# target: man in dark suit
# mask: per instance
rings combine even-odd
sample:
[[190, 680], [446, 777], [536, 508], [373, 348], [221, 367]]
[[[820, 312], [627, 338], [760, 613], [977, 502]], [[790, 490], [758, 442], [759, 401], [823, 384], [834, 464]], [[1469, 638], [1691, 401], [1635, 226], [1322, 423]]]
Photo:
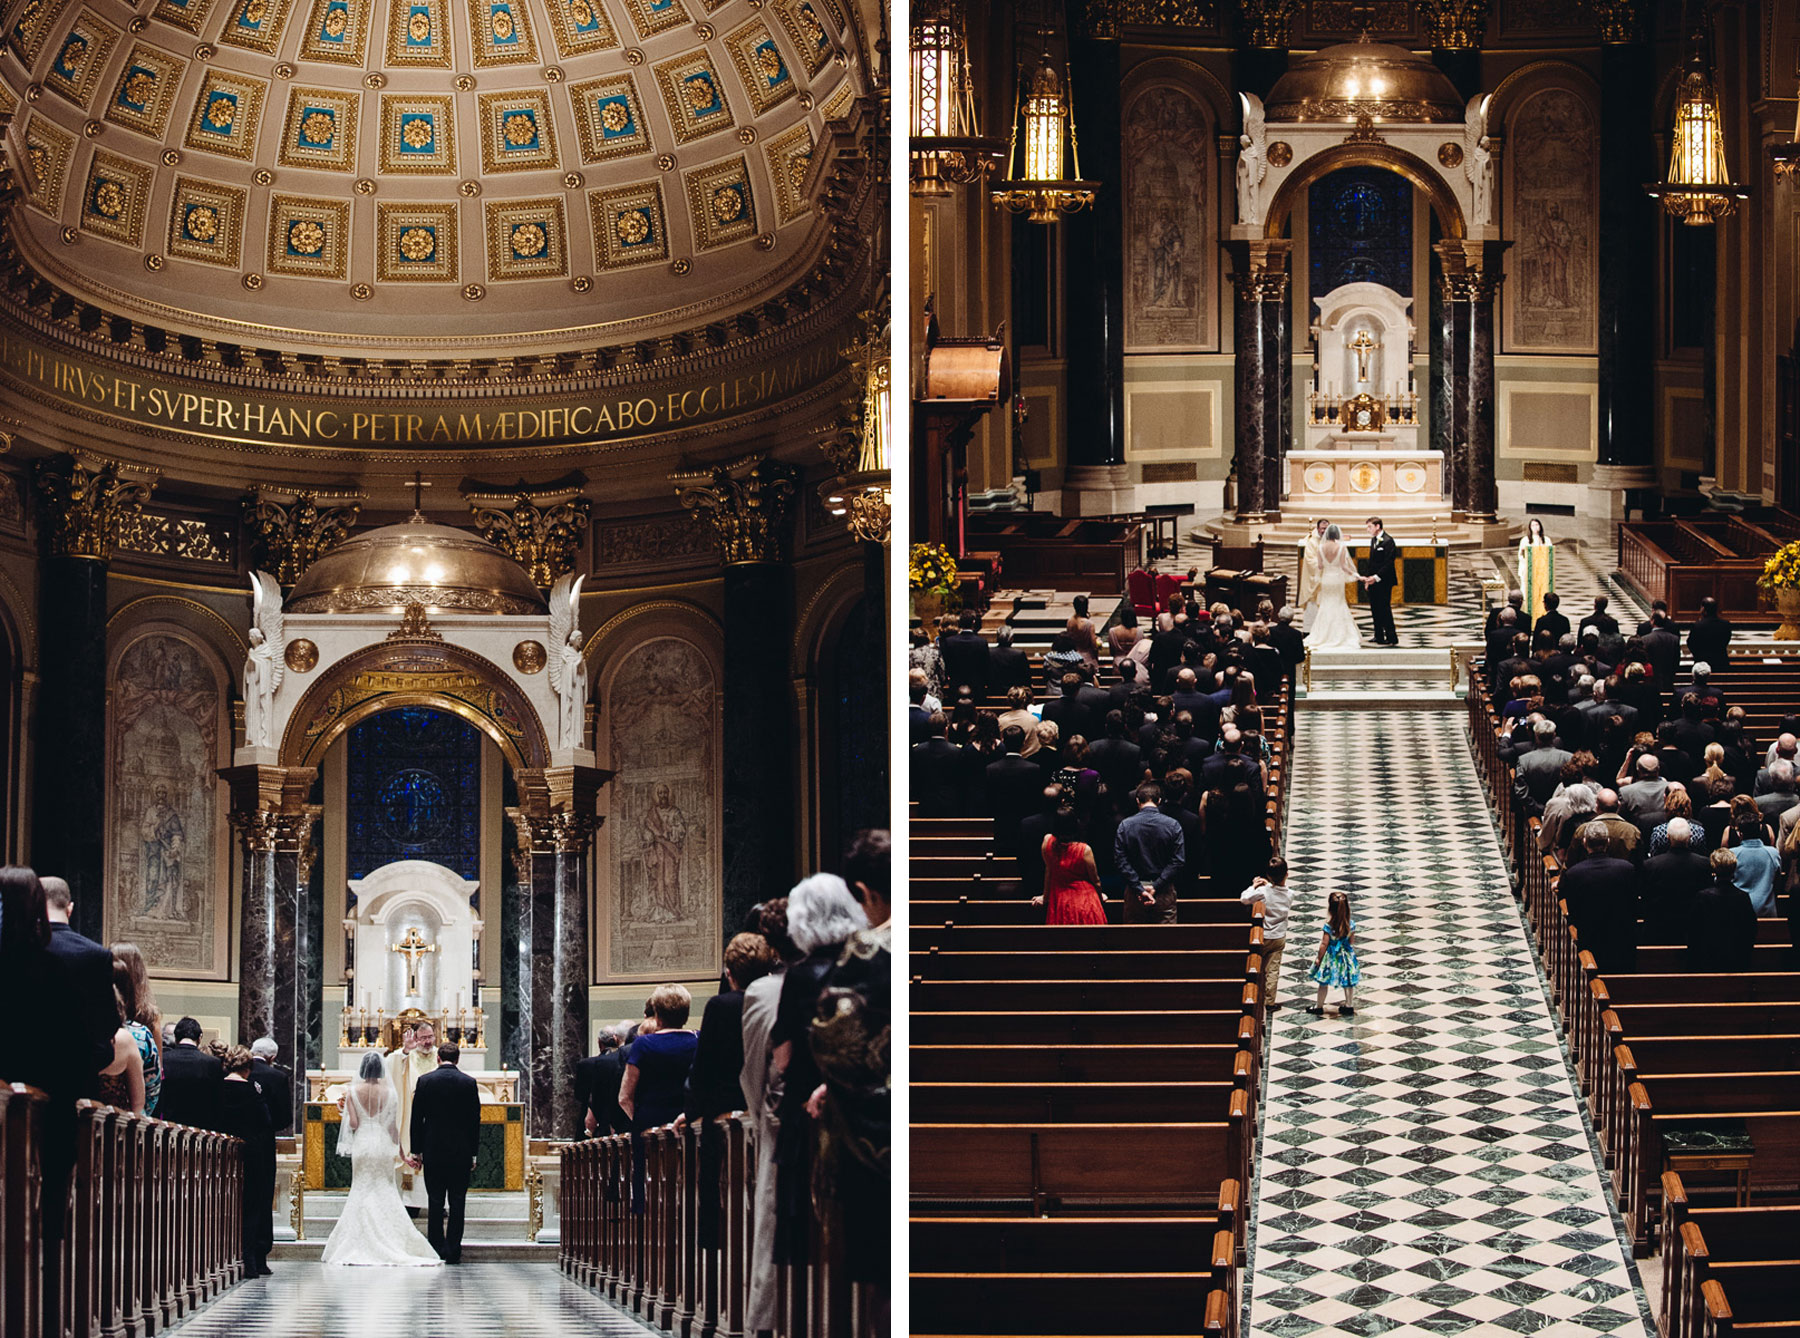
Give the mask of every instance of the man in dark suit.
[[428, 1240], [447, 1264], [460, 1264], [466, 1195], [476, 1156], [480, 1122], [479, 1084], [457, 1068], [460, 1054], [457, 1044], [448, 1041], [438, 1047], [439, 1068], [419, 1078], [415, 1086], [410, 1128], [414, 1167], [423, 1169], [428, 1194]]
[[1002, 695], [1012, 686], [1032, 687], [1032, 670], [1028, 655], [1012, 645], [1014, 633], [1011, 624], [1002, 624], [996, 631], [996, 643], [988, 652], [989, 691], [994, 695]]
[[1648, 631], [1640, 634], [1646, 656], [1655, 673], [1658, 690], [1667, 698], [1671, 698], [1674, 691], [1681, 653], [1680, 640], [1666, 612], [1655, 612], [1652, 617]]
[[1562, 636], [1572, 631], [1568, 618], [1559, 612], [1560, 598], [1554, 591], [1543, 594], [1544, 612], [1533, 625], [1531, 632], [1534, 647], [1540, 639], [1548, 633], [1552, 645], [1559, 643]]
[[278, 1057], [278, 1044], [271, 1038], [264, 1037], [256, 1040], [250, 1047], [252, 1055], [251, 1080], [259, 1089], [270, 1116], [271, 1133], [280, 1135], [291, 1130], [293, 1123], [292, 1092], [292, 1078], [290, 1073], [272, 1062]]
[[910, 753], [910, 797], [920, 805], [920, 815], [932, 817], [957, 816], [964, 814], [970, 793], [970, 758], [978, 758], [978, 754], [965, 752], [945, 738], [946, 722], [942, 713], [935, 713], [928, 723], [928, 738], [913, 746]]
[[1305, 652], [1305, 633], [1293, 626], [1294, 610], [1291, 605], [1284, 605], [1278, 613], [1277, 621], [1269, 630], [1269, 640], [1281, 655], [1291, 674], [1303, 661]]
[[1078, 701], [1082, 679], [1078, 673], [1071, 671], [1062, 675], [1059, 683], [1060, 695], [1046, 700], [1043, 704], [1039, 719], [1055, 723], [1064, 742], [1078, 734], [1091, 740], [1097, 736], [1086, 729], [1085, 712]]
[[1638, 872], [1629, 860], [1608, 856], [1608, 834], [1591, 823], [1584, 827], [1581, 839], [1587, 856], [1563, 872], [1556, 892], [1566, 904], [1581, 950], [1592, 952], [1601, 972], [1629, 973], [1636, 968]]
[[113, 1036], [120, 1026], [112, 984], [113, 956], [109, 950], [71, 928], [72, 897], [67, 882], [59, 877], [45, 876], [39, 879], [44, 892], [51, 935], [47, 951], [60, 961], [64, 976], [75, 990], [67, 1004], [84, 1048], [83, 1070], [87, 1075], [82, 1095], [97, 1098], [99, 1072], [114, 1062]]
[[183, 1017], [174, 1025], [175, 1044], [164, 1050], [162, 1088], [156, 1117], [171, 1123], [216, 1130], [221, 1116], [223, 1070], [220, 1059], [198, 1047], [203, 1031], [199, 1022], [191, 1017]]
[[998, 853], [1014, 854], [1021, 823], [1040, 801], [1043, 787], [1043, 776], [1038, 764], [1020, 755], [1024, 740], [1024, 730], [1012, 725], [1002, 732], [1003, 755], [986, 766], [985, 792], [987, 812], [994, 818], [994, 842]]
[[1142, 778], [1142, 749], [1127, 739], [1123, 712], [1113, 711], [1107, 714], [1105, 721], [1105, 737], [1089, 745], [1088, 765], [1098, 772], [1114, 799], [1131, 791]]
[[623, 1032], [619, 1028], [608, 1026], [600, 1031], [596, 1054], [576, 1062], [575, 1094], [584, 1112], [584, 1130], [590, 1137], [629, 1131], [629, 1121], [617, 1105], [617, 1098], [623, 1077]]
[[1708, 596], [1703, 599], [1700, 616], [1688, 635], [1688, 648], [1694, 660], [1722, 667], [1728, 666], [1727, 652], [1733, 631], [1733, 624], [1719, 615], [1716, 597]]
[[1387, 534], [1380, 517], [1371, 517], [1367, 523], [1370, 540], [1370, 555], [1363, 565], [1367, 600], [1370, 607], [1375, 645], [1398, 646], [1397, 634], [1391, 611], [1391, 597], [1396, 584], [1397, 543]]
[[987, 696], [991, 674], [990, 647], [979, 631], [980, 615], [972, 609], [964, 609], [960, 616], [960, 631], [939, 639], [939, 650], [944, 666], [946, 688], [952, 697], [961, 686], [967, 686], [978, 706]]
[[1695, 894], [1713, 882], [1708, 857], [1692, 849], [1692, 827], [1686, 818], [1676, 818], [1669, 821], [1667, 835], [1668, 849], [1644, 862], [1642, 873], [1640, 912], [1646, 941], [1653, 944], [1683, 943], [1688, 928], [1690, 907]]
[[1594, 597], [1594, 611], [1582, 619], [1577, 630], [1578, 636], [1583, 635], [1591, 627], [1595, 629], [1603, 640], [1618, 636], [1619, 632], [1619, 623], [1607, 611], [1609, 602], [1607, 597], [1603, 595]]
[[909, 682], [909, 709], [908, 714], [909, 744], [915, 744], [923, 741], [928, 735], [928, 724], [932, 713], [923, 705], [928, 692], [927, 685], [922, 679]]
[[1101, 736], [1107, 714], [1112, 710], [1122, 708], [1122, 703], [1113, 703], [1109, 691], [1098, 686], [1085, 677], [1074, 696], [1084, 736], [1091, 740]]
[[1177, 675], [1175, 688], [1171, 696], [1172, 709], [1175, 713], [1186, 712], [1192, 716], [1195, 734], [1208, 738], [1216, 737], [1221, 708], [1213, 701], [1211, 695], [1201, 690], [1194, 670], [1184, 667]]

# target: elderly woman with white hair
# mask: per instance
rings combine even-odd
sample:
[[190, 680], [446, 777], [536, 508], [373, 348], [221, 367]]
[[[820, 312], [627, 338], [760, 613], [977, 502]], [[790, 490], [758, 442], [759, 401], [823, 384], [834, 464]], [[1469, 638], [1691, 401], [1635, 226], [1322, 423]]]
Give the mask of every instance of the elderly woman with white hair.
[[786, 971], [771, 1041], [775, 1044], [771, 1068], [781, 1088], [776, 1148], [777, 1182], [775, 1262], [793, 1264], [808, 1262], [814, 1217], [811, 1201], [812, 1164], [817, 1135], [805, 1103], [822, 1079], [810, 1048], [810, 1032], [824, 978], [835, 964], [845, 941], [856, 931], [869, 927], [866, 915], [842, 877], [821, 872], [798, 883], [788, 895], [787, 932], [804, 957]]

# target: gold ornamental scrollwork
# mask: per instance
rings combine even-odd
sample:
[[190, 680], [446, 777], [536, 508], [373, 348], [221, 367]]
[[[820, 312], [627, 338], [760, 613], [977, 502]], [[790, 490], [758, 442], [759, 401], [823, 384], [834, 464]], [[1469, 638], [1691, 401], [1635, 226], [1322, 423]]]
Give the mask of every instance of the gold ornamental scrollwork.
[[38, 492], [44, 508], [45, 529], [51, 555], [109, 562], [120, 546], [126, 530], [137, 523], [150, 494], [151, 484], [121, 477], [117, 463], [108, 461], [91, 468], [71, 457], [64, 462], [44, 461], [37, 469]]
[[1437, 50], [1477, 50], [1482, 46], [1488, 14], [1488, 0], [1420, 0], [1419, 7], [1428, 44]]
[[1217, 23], [1217, 8], [1212, 0], [1088, 0], [1080, 14], [1079, 32], [1090, 39], [1117, 39], [1123, 26], [1213, 28]]
[[230, 825], [239, 833], [247, 852], [254, 854], [271, 855], [282, 849], [297, 852], [302, 867], [301, 882], [309, 875], [316, 853], [311, 838], [315, 818], [311, 813], [285, 811], [269, 808], [260, 808], [250, 811], [233, 811], [229, 816]]
[[784, 561], [787, 522], [799, 472], [791, 467], [759, 455], [708, 471], [671, 476], [683, 506], [711, 525], [724, 566]]
[[850, 497], [847, 524], [852, 537], [861, 543], [887, 543], [891, 526], [891, 504], [882, 492], [867, 492]]
[[542, 642], [529, 639], [518, 642], [512, 653], [512, 662], [518, 671], [527, 675], [539, 673], [547, 666], [547, 651]]
[[528, 1220], [529, 1240], [536, 1242], [542, 1229], [543, 1221], [543, 1176], [536, 1167], [528, 1167], [525, 1173], [525, 1185], [528, 1195]]
[[1234, 273], [1232, 278], [1238, 297], [1245, 302], [1279, 302], [1285, 299], [1289, 277], [1285, 271], [1259, 269], [1244, 273]]
[[1285, 50], [1289, 47], [1291, 21], [1299, 6], [1299, 0], [1242, 0], [1242, 29], [1246, 45], [1252, 48], [1270, 50]]
[[581, 495], [558, 502], [525, 489], [514, 492], [509, 510], [489, 504], [497, 499], [480, 494], [464, 493], [482, 538], [510, 556], [527, 570], [532, 583], [546, 590], [558, 579], [576, 569], [581, 538], [590, 524], [591, 502]]
[[260, 551], [263, 564], [273, 570], [280, 585], [292, 587], [316, 559], [340, 545], [348, 538], [360, 514], [361, 500], [354, 497], [320, 507], [317, 493], [301, 492], [286, 506], [255, 493], [244, 504], [244, 525]]
[[1642, 33], [1640, 0], [1586, 0], [1597, 21], [1601, 43], [1612, 45], [1627, 44], [1640, 40]]

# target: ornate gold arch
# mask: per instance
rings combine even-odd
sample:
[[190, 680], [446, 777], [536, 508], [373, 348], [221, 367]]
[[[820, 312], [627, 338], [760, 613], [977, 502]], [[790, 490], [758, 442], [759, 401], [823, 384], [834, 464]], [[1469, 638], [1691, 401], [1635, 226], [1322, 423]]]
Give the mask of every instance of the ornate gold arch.
[[546, 768], [551, 760], [547, 735], [534, 707], [508, 675], [482, 656], [448, 643], [396, 640], [365, 647], [332, 664], [306, 689], [289, 719], [281, 741], [279, 765], [286, 768], [317, 767], [331, 744], [356, 724], [383, 711], [408, 706], [426, 706], [453, 713], [488, 734], [515, 771]]
[[1265, 238], [1279, 239], [1297, 200], [1309, 185], [1336, 169], [1353, 166], [1372, 166], [1394, 171], [1425, 193], [1447, 239], [1464, 239], [1468, 229], [1460, 205], [1440, 173], [1423, 159], [1386, 143], [1347, 143], [1331, 146], [1303, 160], [1278, 188], [1265, 214]]

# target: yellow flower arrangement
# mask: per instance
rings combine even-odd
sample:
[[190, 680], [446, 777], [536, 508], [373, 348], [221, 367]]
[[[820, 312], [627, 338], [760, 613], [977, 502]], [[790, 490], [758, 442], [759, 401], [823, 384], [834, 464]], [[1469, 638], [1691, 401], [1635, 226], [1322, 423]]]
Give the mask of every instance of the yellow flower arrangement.
[[1800, 588], [1800, 539], [1786, 544], [1768, 558], [1758, 584], [1759, 588], [1769, 591]]
[[909, 561], [909, 585], [915, 590], [945, 593], [955, 590], [960, 586], [956, 561], [945, 546], [940, 544], [916, 543], [911, 546]]

